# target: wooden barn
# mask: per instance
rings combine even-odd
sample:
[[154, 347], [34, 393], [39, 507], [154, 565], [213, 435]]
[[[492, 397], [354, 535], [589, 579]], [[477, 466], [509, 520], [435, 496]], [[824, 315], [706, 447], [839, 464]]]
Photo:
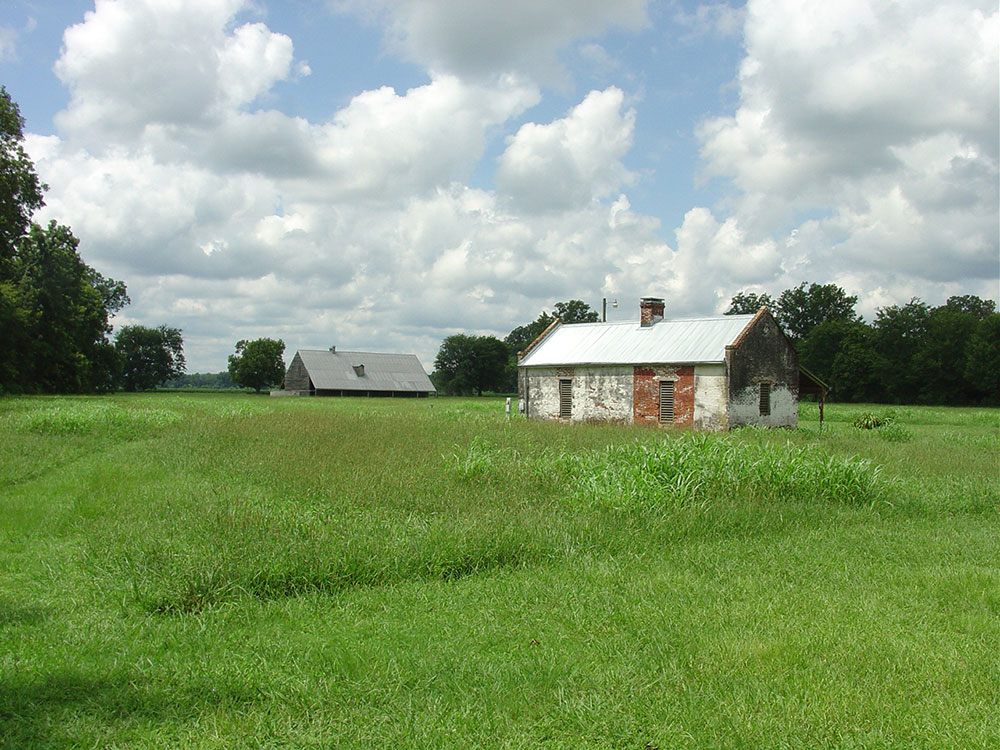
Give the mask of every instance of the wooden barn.
[[529, 418], [573, 422], [608, 421], [624, 423], [690, 427], [705, 430], [721, 430], [744, 425], [797, 427], [799, 393], [822, 393], [823, 385], [800, 369], [796, 352], [766, 307], [751, 315], [730, 315], [685, 319], [664, 319], [664, 299], [647, 297], [641, 300], [639, 321], [567, 324], [556, 321], [519, 355], [519, 407]]
[[286, 371], [281, 391], [271, 392], [275, 395], [402, 397], [426, 397], [436, 391], [417, 357], [411, 354], [399, 354], [337, 351], [335, 346], [327, 350], [298, 350]]

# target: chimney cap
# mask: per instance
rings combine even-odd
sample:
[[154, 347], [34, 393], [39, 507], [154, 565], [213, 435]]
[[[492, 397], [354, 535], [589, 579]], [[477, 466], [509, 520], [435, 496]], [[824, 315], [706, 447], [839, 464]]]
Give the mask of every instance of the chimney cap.
[[666, 299], [658, 297], [647, 296], [641, 298], [640, 302], [643, 304], [649, 303], [650, 304], [664, 304]]

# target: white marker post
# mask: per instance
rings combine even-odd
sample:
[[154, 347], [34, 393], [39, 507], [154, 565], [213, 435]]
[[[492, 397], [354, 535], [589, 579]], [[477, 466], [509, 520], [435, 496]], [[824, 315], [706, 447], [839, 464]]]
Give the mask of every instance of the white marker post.
[[507, 419], [509, 420], [511, 416], [511, 397], [507, 397], [505, 405], [505, 411]]

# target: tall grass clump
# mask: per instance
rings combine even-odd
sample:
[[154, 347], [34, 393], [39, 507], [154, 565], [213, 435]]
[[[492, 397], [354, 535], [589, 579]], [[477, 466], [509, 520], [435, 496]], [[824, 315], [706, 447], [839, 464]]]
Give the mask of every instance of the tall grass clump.
[[527, 472], [560, 484], [568, 500], [586, 505], [620, 509], [707, 505], [716, 500], [831, 502], [855, 505], [872, 505], [885, 499], [889, 487], [878, 466], [868, 459], [830, 455], [813, 446], [779, 445], [744, 441], [735, 436], [695, 435], [678, 436], [661, 442], [613, 445], [603, 449], [572, 453], [538, 452], [524, 455], [509, 447], [493, 447], [480, 440], [452, 457], [457, 474], [468, 480], [498, 480], [515, 472]]
[[893, 415], [889, 414], [881, 414], [871, 411], [865, 411], [855, 417], [852, 423], [855, 428], [867, 430], [878, 429], [892, 424], [895, 420]]
[[897, 420], [897, 414], [895, 410], [883, 413], [878, 413], [871, 411], [865, 411], [859, 414], [853, 419], [852, 423], [855, 428], [861, 430], [870, 430], [882, 440], [895, 443], [908, 442], [913, 441], [913, 433]]
[[141, 435], [149, 431], [165, 427], [181, 421], [181, 415], [171, 409], [155, 408], [123, 408], [113, 403], [97, 403], [86, 401], [61, 404], [15, 413], [11, 418], [14, 428], [21, 432], [31, 432], [46, 435], [69, 435], [104, 434], [131, 437]]

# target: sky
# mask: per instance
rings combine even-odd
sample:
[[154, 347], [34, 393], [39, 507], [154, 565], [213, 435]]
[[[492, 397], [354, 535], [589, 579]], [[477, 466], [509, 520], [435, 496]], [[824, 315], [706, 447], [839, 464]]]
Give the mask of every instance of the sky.
[[221, 372], [238, 339], [282, 338], [288, 362], [299, 347], [415, 353], [429, 371], [442, 338], [455, 333], [503, 336], [561, 300], [582, 299], [598, 310], [606, 297], [609, 320], [637, 319], [640, 296], [664, 297], [668, 318], [719, 314], [739, 290], [777, 294], [802, 282], [835, 283], [859, 298], [858, 311], [870, 321], [878, 308], [920, 298], [935, 306], [954, 294], [1000, 295], [998, 172], [1000, 22], [995, 0], [749, 0], [746, 4], [679, 0], [133, 0], [4, 0], [0, 5], [0, 79], [25, 117], [25, 146], [49, 192], [36, 220], [70, 225], [87, 264], [127, 285], [132, 303], [114, 318], [115, 325], [166, 325], [182, 329], [189, 372]]

